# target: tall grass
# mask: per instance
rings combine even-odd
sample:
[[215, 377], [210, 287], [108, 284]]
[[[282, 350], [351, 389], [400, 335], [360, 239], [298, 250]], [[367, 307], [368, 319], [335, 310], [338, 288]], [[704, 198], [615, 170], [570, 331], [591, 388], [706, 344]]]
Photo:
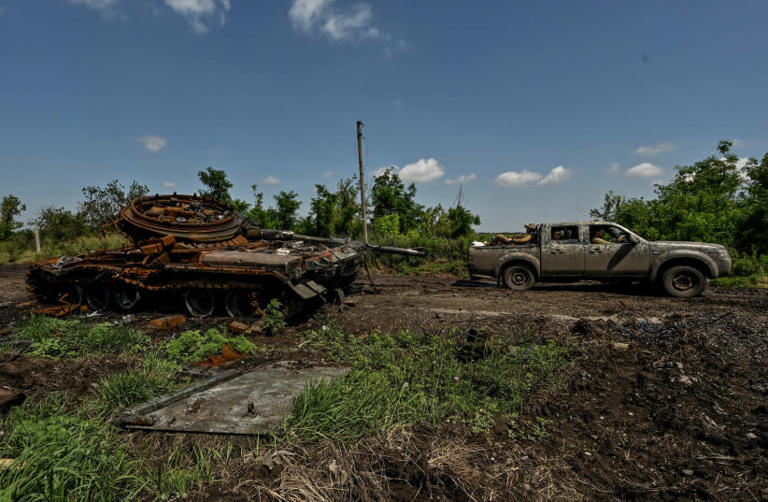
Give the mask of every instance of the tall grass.
[[93, 325], [89, 325], [76, 318], [66, 319], [60, 319], [33, 315], [13, 331], [16, 339], [28, 340], [32, 342], [32, 354], [39, 356], [52, 358], [73, 357], [86, 353], [103, 353], [112, 354], [138, 352], [145, 350], [149, 342], [149, 337], [145, 334], [126, 325], [120, 324], [116, 325], [106, 322]]
[[113, 500], [128, 500], [138, 493], [136, 473], [139, 461], [130, 458], [126, 450], [106, 425], [97, 419], [85, 418], [66, 411], [66, 401], [59, 395], [50, 395], [38, 403], [27, 403], [12, 410], [3, 425], [7, 435], [0, 445], [0, 455], [16, 459], [12, 465], [0, 470], [0, 500], [26, 501]]
[[139, 368], [110, 375], [101, 379], [98, 386], [98, 399], [95, 403], [96, 410], [103, 415], [113, 414], [127, 408], [168, 392], [176, 388], [175, 377], [179, 369], [178, 365], [160, 358], [158, 353], [154, 352], [147, 355]]
[[422, 335], [404, 331], [391, 335], [374, 333], [362, 339], [346, 335], [334, 329], [326, 328], [311, 335], [312, 344], [325, 352], [327, 358], [352, 364], [353, 370], [342, 379], [310, 385], [296, 400], [294, 413], [287, 422], [288, 433], [307, 438], [353, 439], [367, 433], [408, 423], [437, 422], [451, 416], [474, 423], [481, 417], [496, 413], [511, 414], [517, 412], [528, 394], [537, 384], [550, 382], [569, 359], [570, 348], [553, 342], [513, 347], [486, 347], [481, 354], [468, 354], [464, 344], [452, 338]]
[[61, 255], [73, 255], [86, 254], [97, 250], [123, 247], [129, 244], [129, 240], [121, 233], [111, 233], [104, 235], [79, 236], [75, 240], [54, 242], [48, 241], [43, 241], [41, 247], [41, 253], [36, 253], [33, 242], [20, 242], [13, 240], [0, 242], [0, 263], [20, 262], [25, 263], [50, 258]]

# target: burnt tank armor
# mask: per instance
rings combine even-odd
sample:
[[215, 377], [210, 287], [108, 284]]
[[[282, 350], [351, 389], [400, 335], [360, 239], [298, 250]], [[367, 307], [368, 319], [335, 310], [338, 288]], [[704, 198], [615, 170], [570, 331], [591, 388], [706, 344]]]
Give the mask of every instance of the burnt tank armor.
[[275, 297], [291, 310], [337, 297], [351, 285], [363, 264], [363, 253], [374, 251], [423, 256], [423, 251], [372, 245], [339, 239], [304, 236], [288, 231], [263, 229], [237, 212], [232, 206], [213, 199], [191, 195], [171, 194], [138, 198], [122, 209], [116, 224], [132, 241], [131, 245], [118, 249], [102, 250], [80, 256], [62, 256], [35, 263], [27, 274], [28, 288], [40, 304], [87, 304], [92, 311], [113, 310], [132, 311], [142, 305], [151, 306], [177, 299], [182, 301], [191, 315], [201, 317], [213, 314], [220, 305], [231, 316], [245, 316], [260, 312]]

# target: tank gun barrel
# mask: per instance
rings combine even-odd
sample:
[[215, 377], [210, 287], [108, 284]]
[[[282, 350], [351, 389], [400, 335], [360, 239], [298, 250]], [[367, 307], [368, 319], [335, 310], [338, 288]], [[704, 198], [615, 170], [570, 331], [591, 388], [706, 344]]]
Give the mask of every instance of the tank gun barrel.
[[259, 229], [259, 238], [270, 240], [298, 240], [317, 243], [334, 246], [339, 246], [348, 245], [363, 250], [392, 254], [423, 257], [427, 255], [423, 248], [404, 248], [367, 243], [346, 239], [331, 237], [320, 237], [294, 233], [290, 231], [271, 229]]

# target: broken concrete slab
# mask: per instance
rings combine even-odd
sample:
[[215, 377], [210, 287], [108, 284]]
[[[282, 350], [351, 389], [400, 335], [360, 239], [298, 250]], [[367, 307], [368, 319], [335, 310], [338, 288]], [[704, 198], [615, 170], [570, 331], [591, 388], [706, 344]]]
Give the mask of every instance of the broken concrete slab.
[[131, 409], [116, 418], [116, 422], [128, 428], [170, 431], [239, 434], [261, 434], [273, 431], [282, 426], [286, 417], [293, 409], [294, 399], [309, 383], [337, 378], [347, 373], [350, 368], [322, 366], [314, 362], [281, 361], [250, 368], [230, 370], [199, 383]]

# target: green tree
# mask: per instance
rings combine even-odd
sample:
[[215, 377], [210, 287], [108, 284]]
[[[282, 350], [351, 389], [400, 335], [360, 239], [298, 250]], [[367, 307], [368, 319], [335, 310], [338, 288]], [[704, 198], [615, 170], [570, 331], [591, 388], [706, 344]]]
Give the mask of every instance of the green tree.
[[592, 209], [589, 211], [590, 217], [598, 221], [616, 221], [616, 214], [618, 209], [626, 200], [625, 198], [615, 194], [613, 191], [609, 191], [605, 196], [603, 204], [601, 208]]
[[399, 218], [400, 232], [405, 233], [416, 228], [422, 216], [424, 208], [415, 201], [416, 189], [415, 184], [411, 183], [407, 188], [398, 175], [390, 168], [375, 178], [371, 193], [372, 216], [374, 220], [383, 217], [397, 214]]
[[228, 203], [233, 202], [229, 190], [234, 186], [228, 179], [225, 171], [214, 169], [211, 165], [204, 170], [198, 171], [197, 175], [200, 181], [206, 188], [199, 193], [202, 195], [220, 201]]
[[11, 194], [4, 197], [3, 198], [0, 204], [0, 240], [7, 240], [15, 230], [21, 227], [23, 224], [15, 220], [21, 212], [26, 210], [26, 206], [21, 202], [19, 198]]
[[720, 156], [712, 156], [688, 166], [677, 166], [675, 177], [670, 183], [655, 186], [655, 198], [648, 200], [640, 198], [626, 199], [610, 192], [606, 195], [602, 208], [590, 211], [591, 216], [617, 222], [630, 228], [649, 239], [706, 241], [721, 243], [735, 250], [750, 254], [764, 253], [768, 248], [768, 239], [765, 229], [768, 222], [766, 192], [768, 185], [768, 157], [760, 163], [751, 158], [743, 172], [738, 167], [739, 157], [731, 152], [732, 142], [724, 140], [716, 146]]
[[335, 193], [323, 185], [316, 185], [316, 196], [312, 199], [310, 204], [309, 219], [313, 232], [321, 236], [356, 236], [362, 227], [359, 221], [360, 207], [356, 200], [357, 192], [357, 177], [339, 180]]
[[104, 187], [92, 186], [86, 186], [82, 188], [84, 199], [79, 205], [79, 210], [86, 225], [91, 228], [97, 230], [113, 222], [117, 217], [121, 209], [134, 199], [146, 195], [149, 191], [149, 187], [133, 181], [127, 190], [117, 180], [113, 180]]
[[40, 229], [41, 238], [52, 241], [68, 241], [87, 233], [87, 227], [83, 213], [79, 212], [75, 213], [71, 211], [61, 208], [48, 207], [43, 209], [40, 216], [34, 222], [36, 226]]
[[302, 203], [297, 200], [298, 194], [292, 190], [290, 191], [281, 191], [274, 196], [276, 206], [274, 215], [279, 229], [291, 230], [296, 226], [297, 220], [297, 213]]

